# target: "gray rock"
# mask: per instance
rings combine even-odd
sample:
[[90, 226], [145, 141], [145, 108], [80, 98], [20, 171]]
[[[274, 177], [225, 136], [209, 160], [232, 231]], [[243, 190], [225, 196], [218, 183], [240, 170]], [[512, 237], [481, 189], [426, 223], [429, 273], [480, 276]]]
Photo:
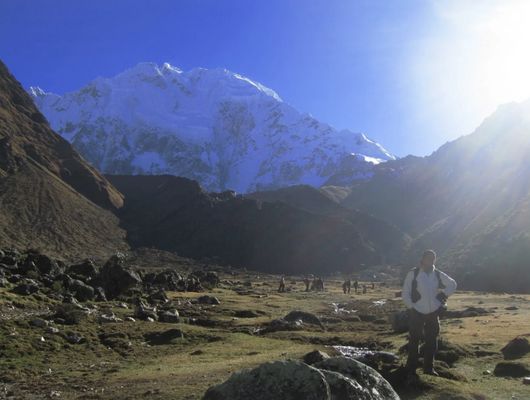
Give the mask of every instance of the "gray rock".
[[334, 371], [354, 380], [360, 384], [364, 388], [368, 388], [372, 396], [366, 399], [399, 400], [399, 397], [390, 384], [376, 371], [372, 368], [355, 360], [344, 357], [333, 357], [314, 364], [316, 368]]
[[504, 361], [506, 362], [499, 362], [496, 366], [494, 370], [494, 375], [498, 376], [509, 377], [524, 377], [530, 375], [530, 370], [527, 365], [522, 363], [516, 362], [510, 362]]
[[289, 322], [300, 321], [304, 323], [316, 325], [322, 327], [320, 328], [324, 328], [324, 327], [322, 323], [318, 317], [311, 313], [298, 310], [294, 310], [287, 314], [283, 319]]
[[19, 285], [12, 289], [12, 292], [16, 294], [25, 296], [30, 295], [39, 291], [39, 287], [37, 284], [31, 283], [24, 283]]
[[330, 357], [327, 353], [317, 350], [315, 350], [311, 352], [304, 355], [303, 359], [304, 363], [311, 365], [312, 365], [325, 359], [330, 358]]
[[82, 343], [86, 341], [87, 340], [80, 335], [74, 332], [70, 332], [65, 335], [64, 334], [64, 339], [68, 341], [71, 344], [78, 344]]
[[39, 318], [36, 318], [30, 321], [30, 325], [41, 328], [44, 328], [48, 326], [49, 324], [49, 322], [43, 319]]
[[125, 256], [119, 253], [110, 258], [105, 264], [98, 275], [97, 280], [99, 285], [104, 288], [107, 299], [113, 299], [130, 289], [142, 283], [140, 276], [135, 272], [125, 267]]
[[371, 399], [375, 398], [371, 394], [369, 388], [364, 388], [356, 381], [337, 372], [326, 370], [321, 370], [330, 388], [331, 395], [330, 400], [350, 400]]
[[226, 382], [208, 389], [202, 400], [269, 400], [273, 399], [292, 400], [302, 399], [307, 400], [331, 400], [330, 386], [327, 384], [323, 373], [315, 368], [297, 361], [276, 361], [263, 364], [252, 370], [238, 372], [232, 375]]
[[158, 317], [160, 322], [171, 323], [178, 323], [180, 320], [179, 314], [177, 310], [173, 310], [175, 311], [162, 311], [158, 313]]
[[519, 358], [530, 352], [530, 344], [527, 338], [521, 337], [517, 337], [509, 342], [506, 346], [504, 346], [501, 350], [505, 359], [514, 359]]
[[200, 304], [204, 304], [217, 305], [221, 304], [218, 298], [213, 296], [206, 295], [198, 297], [197, 299], [197, 303]]
[[45, 331], [46, 333], [51, 334], [58, 334], [60, 332], [58, 328], [52, 326], [48, 326]]
[[87, 301], [93, 300], [95, 295], [94, 288], [86, 284], [80, 280], [72, 279], [68, 280], [67, 288], [74, 296], [77, 300], [82, 302]]
[[145, 338], [150, 345], [163, 345], [172, 344], [173, 341], [177, 339], [182, 339], [184, 336], [180, 329], [169, 329], [169, 330], [161, 332], [147, 333], [149, 334], [144, 335]]
[[68, 268], [68, 273], [76, 275], [84, 276], [90, 278], [94, 278], [99, 273], [95, 264], [92, 260], [86, 260], [83, 262], [78, 264], [72, 265]]

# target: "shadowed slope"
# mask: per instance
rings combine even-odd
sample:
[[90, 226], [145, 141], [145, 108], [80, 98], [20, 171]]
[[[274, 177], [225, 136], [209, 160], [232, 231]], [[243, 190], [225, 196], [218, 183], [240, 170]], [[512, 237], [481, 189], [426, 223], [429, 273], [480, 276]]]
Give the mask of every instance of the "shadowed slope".
[[112, 213], [101, 208], [118, 209], [123, 203], [122, 195], [103, 177], [83, 160], [68, 143], [50, 129], [45, 119], [33, 104], [29, 96], [0, 61], [0, 239], [4, 245], [20, 247], [38, 247], [54, 255], [78, 257], [90, 255], [106, 255], [118, 249], [126, 248], [123, 231], [118, 226], [118, 220]]

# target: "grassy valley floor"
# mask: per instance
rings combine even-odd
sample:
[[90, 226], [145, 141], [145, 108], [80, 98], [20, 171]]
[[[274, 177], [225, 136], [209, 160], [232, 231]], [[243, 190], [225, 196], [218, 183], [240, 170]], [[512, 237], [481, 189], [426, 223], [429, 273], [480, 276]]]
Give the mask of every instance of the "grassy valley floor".
[[[331, 354], [337, 353], [331, 345], [344, 345], [366, 347], [397, 353], [406, 342], [406, 334], [393, 333], [388, 316], [403, 307], [400, 299], [394, 297], [398, 287], [377, 287], [365, 294], [343, 294], [340, 281], [327, 281], [325, 292], [304, 292], [304, 286], [300, 279], [295, 282], [287, 279], [287, 293], [276, 293], [278, 277], [252, 274], [224, 275], [221, 286], [207, 293], [219, 299], [220, 305], [202, 305], [192, 301], [205, 293], [169, 292], [170, 300], [181, 314], [181, 322], [175, 324], [145, 321], [100, 323], [98, 315], [112, 311], [122, 319], [133, 314], [133, 310], [124, 308], [119, 302], [91, 303], [98, 309], [74, 325], [53, 324], [61, 333], [48, 333], [44, 327], [34, 326], [29, 322], [37, 317], [46, 319], [55, 307], [55, 301], [38, 294], [24, 297], [10, 293], [7, 287], [0, 289], [0, 398], [27, 399], [200, 399], [209, 386], [223, 382], [234, 372], [243, 368], [251, 368], [267, 361], [285, 359], [298, 359], [315, 348]], [[459, 292], [450, 299], [450, 308], [456, 310], [471, 306], [484, 308], [492, 312], [488, 315], [443, 320], [441, 338], [453, 345], [458, 345], [467, 352], [449, 370], [457, 380], [420, 375], [420, 381], [409, 387], [401, 381], [397, 389], [403, 399], [530, 399], [530, 386], [522, 384], [522, 378], [500, 378], [492, 374], [496, 364], [504, 359], [499, 350], [515, 336], [530, 333], [530, 296], [467, 292]], [[300, 330], [260, 333], [259, 329], [274, 319], [282, 317], [293, 310], [301, 310], [317, 314], [325, 329], [305, 323]], [[160, 345], [150, 338], [149, 334], [171, 330], [180, 329], [184, 337], [164, 341]], [[85, 338], [80, 344], [71, 344], [62, 336], [70, 331]], [[530, 365], [530, 353], [517, 361]], [[405, 354], [399, 353], [403, 363]]]

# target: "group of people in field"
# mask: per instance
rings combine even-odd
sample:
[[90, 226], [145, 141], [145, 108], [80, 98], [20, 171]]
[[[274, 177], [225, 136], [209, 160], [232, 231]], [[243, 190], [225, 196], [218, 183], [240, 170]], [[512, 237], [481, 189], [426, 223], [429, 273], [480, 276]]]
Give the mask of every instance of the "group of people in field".
[[[324, 280], [320, 277], [311, 275], [304, 277], [303, 281], [305, 285], [305, 292], [314, 291], [324, 291]], [[348, 279], [343, 282], [342, 287], [344, 294], [350, 294], [352, 286], [356, 295], [361, 289], [363, 294], [367, 294], [368, 285], [364, 284], [360, 285], [358, 281], [356, 280], [352, 283], [351, 279]], [[286, 290], [285, 276], [281, 276], [279, 283], [278, 292], [281, 293], [285, 292]], [[373, 281], [370, 288], [375, 289], [375, 284]]]
[[[455, 292], [457, 286], [456, 281], [435, 267], [436, 253], [432, 250], [426, 250], [422, 255], [419, 266], [410, 270], [404, 280], [402, 291], [402, 298], [407, 308], [409, 316], [409, 337], [407, 362], [405, 367], [409, 373], [409, 377], [415, 377], [419, 362], [419, 341], [424, 340], [423, 372], [430, 375], [439, 376], [434, 367], [434, 360], [437, 349], [438, 338], [440, 331], [439, 317], [446, 308], [447, 299]], [[324, 283], [322, 278], [317, 276], [306, 276], [303, 281], [305, 285], [305, 291], [324, 291]], [[367, 292], [367, 284], [360, 285], [356, 279], [352, 284], [351, 279], [346, 279], [342, 285], [344, 294], [350, 294], [352, 286], [356, 294], [362, 289], [362, 294]], [[278, 292], [285, 292], [285, 277], [281, 276]], [[373, 290], [376, 283], [371, 283]]]

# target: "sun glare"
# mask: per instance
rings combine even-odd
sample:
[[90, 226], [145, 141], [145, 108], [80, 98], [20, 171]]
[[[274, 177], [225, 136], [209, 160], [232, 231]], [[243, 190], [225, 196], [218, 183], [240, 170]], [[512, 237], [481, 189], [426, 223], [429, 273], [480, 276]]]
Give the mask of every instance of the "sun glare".
[[466, 133], [501, 104], [514, 101], [522, 101], [530, 98], [530, 17], [530, 1], [460, 1], [437, 1], [433, 3], [440, 23], [433, 28], [428, 37], [420, 39], [420, 44], [413, 56], [412, 70], [418, 96], [425, 106], [438, 108], [440, 113], [461, 119], [462, 133]]

